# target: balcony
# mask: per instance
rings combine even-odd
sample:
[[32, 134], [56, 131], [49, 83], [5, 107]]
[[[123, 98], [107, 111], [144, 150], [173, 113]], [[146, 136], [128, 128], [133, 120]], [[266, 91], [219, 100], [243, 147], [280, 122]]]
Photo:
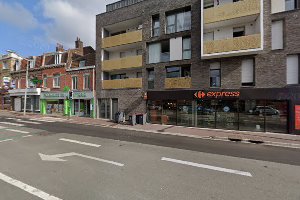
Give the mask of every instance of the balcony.
[[166, 78], [165, 81], [165, 89], [178, 89], [191, 88], [192, 84], [191, 83], [191, 78], [189, 77], [182, 77], [178, 78]]
[[111, 89], [135, 89], [142, 88], [142, 78], [130, 78], [128, 79], [109, 80], [104, 80], [102, 83], [103, 90], [104, 89], [108, 90]]
[[135, 31], [122, 34], [105, 38], [103, 38], [102, 43], [102, 48], [108, 48], [123, 45], [130, 44], [142, 41], [142, 30], [137, 30], [139, 31]]
[[120, 58], [122, 59], [107, 60], [103, 61], [102, 66], [102, 70], [105, 71], [110, 71], [123, 69], [136, 68], [142, 67], [143, 63], [143, 57], [141, 56], [130, 56], [132, 57]]
[[223, 5], [211, 8], [205, 9], [204, 12], [204, 23], [206, 24], [233, 19], [248, 16], [255, 15], [260, 13], [260, 0], [246, 0], [244, 1], [240, 1], [232, 3], [228, 3]]
[[255, 35], [251, 35], [233, 38], [221, 40], [208, 41], [204, 42], [204, 54], [210, 54], [221, 53], [237, 51], [255, 49], [261, 48], [261, 34], [253, 34]]

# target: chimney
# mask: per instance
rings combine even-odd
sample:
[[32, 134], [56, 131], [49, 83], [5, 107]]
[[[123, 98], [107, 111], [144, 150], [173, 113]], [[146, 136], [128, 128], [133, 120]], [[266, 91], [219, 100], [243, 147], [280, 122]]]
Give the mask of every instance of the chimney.
[[56, 52], [64, 52], [64, 49], [62, 44], [57, 43], [56, 50]]
[[79, 37], [78, 36], [75, 42], [75, 48], [79, 50], [78, 51], [82, 53], [83, 55], [83, 42], [81, 41]]

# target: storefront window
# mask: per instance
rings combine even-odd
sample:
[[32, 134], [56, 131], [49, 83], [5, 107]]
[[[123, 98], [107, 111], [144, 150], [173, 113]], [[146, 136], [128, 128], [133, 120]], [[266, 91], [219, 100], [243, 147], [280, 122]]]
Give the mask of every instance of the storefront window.
[[193, 107], [193, 102], [191, 101], [182, 100], [178, 100], [178, 111], [177, 115], [178, 115], [177, 121], [177, 125], [182, 126], [190, 126], [190, 127], [194, 125], [194, 112], [195, 114]]
[[214, 100], [198, 100], [197, 103], [196, 107], [197, 109], [197, 127], [206, 128], [215, 128], [215, 108], [215, 104], [216, 104]]
[[216, 127], [217, 129], [221, 129], [238, 130], [238, 101], [236, 100], [219, 100], [215, 102], [217, 102], [216, 109], [217, 114], [216, 115]]
[[162, 122], [161, 118], [162, 112], [162, 108], [161, 101], [149, 101], [148, 104], [148, 120], [152, 123], [157, 124], [161, 124]]
[[244, 101], [240, 101], [239, 108], [240, 113], [239, 116], [239, 122], [240, 130], [246, 131], [250, 131], [263, 132], [265, 131], [264, 111], [265, 101], [257, 100], [248, 100]]
[[177, 123], [177, 102], [173, 100], [174, 101], [169, 100], [171, 101], [165, 100], [167, 101], [163, 101], [163, 106], [162, 119], [162, 123], [165, 124], [172, 125], [176, 125]]
[[269, 132], [287, 133], [287, 124], [288, 114], [287, 109], [288, 111], [288, 103], [285, 101], [266, 101], [265, 113], [266, 119], [266, 131]]

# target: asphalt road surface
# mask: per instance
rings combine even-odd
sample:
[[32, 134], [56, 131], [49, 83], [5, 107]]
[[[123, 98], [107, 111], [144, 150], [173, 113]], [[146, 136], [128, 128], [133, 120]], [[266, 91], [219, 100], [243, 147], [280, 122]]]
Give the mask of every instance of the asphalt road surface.
[[0, 115], [0, 200], [33, 200], [37, 199], [52, 200], [141, 200], [197, 200], [201, 199], [210, 200], [300, 200], [300, 150], [259, 145], [207, 140], [149, 133], [73, 124], [53, 118], [21, 119]]

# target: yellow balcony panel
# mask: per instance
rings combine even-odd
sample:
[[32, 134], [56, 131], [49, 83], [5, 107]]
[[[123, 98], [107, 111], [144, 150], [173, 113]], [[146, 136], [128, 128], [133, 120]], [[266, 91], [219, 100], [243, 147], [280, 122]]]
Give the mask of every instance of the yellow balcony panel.
[[165, 81], [165, 88], [168, 89], [176, 89], [191, 88], [192, 83], [191, 82], [191, 78], [187, 77], [182, 77], [180, 78], [166, 78]]
[[102, 83], [103, 89], [137, 89], [142, 88], [142, 78], [131, 78], [127, 79], [111, 80], [104, 80]]
[[213, 23], [226, 20], [248, 16], [253, 15], [259, 14], [260, 12], [260, 5], [261, 1], [259, 0], [243, 0], [245, 1], [240, 1], [232, 3], [228, 3], [223, 5], [211, 8], [205, 9], [204, 12], [204, 23], [206, 24]]
[[251, 35], [233, 38], [221, 40], [210, 41], [204, 42], [204, 54], [208, 54], [223, 53], [228, 52], [245, 50], [256, 49], [261, 48], [261, 35], [259, 34], [253, 34], [255, 35]]
[[142, 41], [142, 30], [137, 30], [139, 31], [135, 31], [122, 34], [105, 38], [103, 38], [102, 43], [102, 48], [106, 48], [118, 46], [128, 44], [130, 44]]
[[132, 57], [128, 57], [119, 59], [111, 60], [107, 60], [103, 61], [102, 66], [102, 70], [105, 71], [110, 71], [123, 69], [136, 68], [142, 67], [143, 63], [143, 57], [141, 56], [130, 56]]

